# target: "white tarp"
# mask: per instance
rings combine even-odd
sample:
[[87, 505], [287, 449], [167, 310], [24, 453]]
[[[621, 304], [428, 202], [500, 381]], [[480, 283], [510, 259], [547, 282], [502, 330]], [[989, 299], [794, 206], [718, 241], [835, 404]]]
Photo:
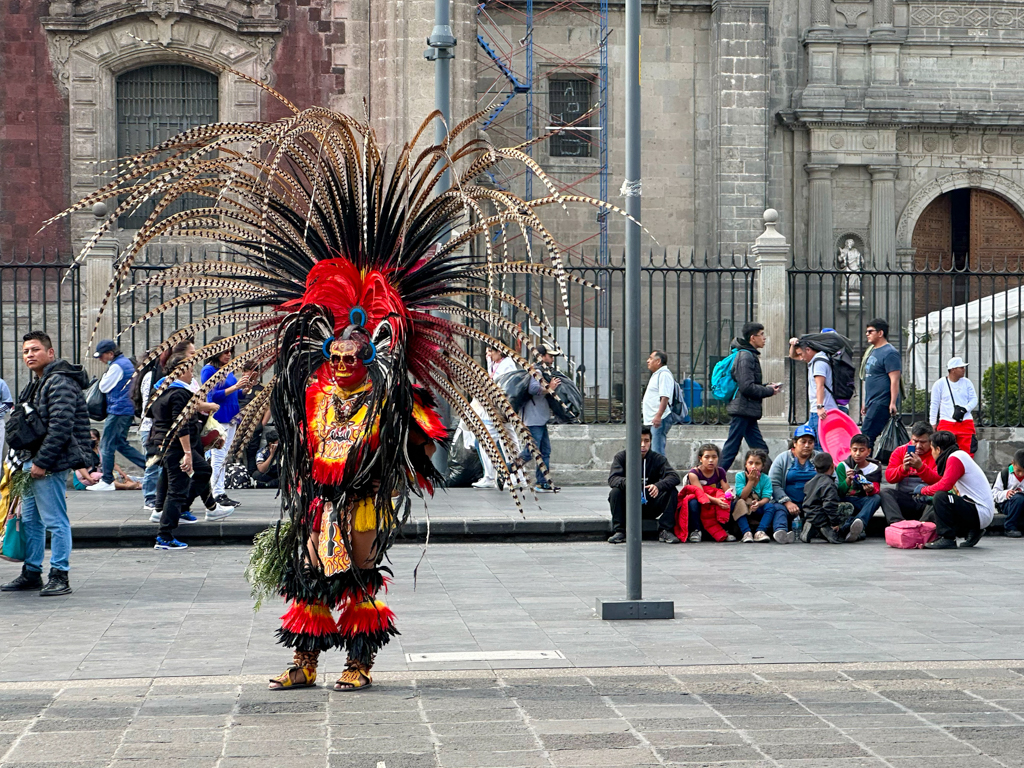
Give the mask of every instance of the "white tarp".
[[994, 364], [1024, 359], [1024, 349], [1021, 331], [1021, 311], [1023, 286], [963, 304], [934, 311], [911, 322], [907, 329], [911, 345], [907, 355], [912, 380], [904, 382], [920, 389], [930, 390], [935, 381], [946, 375], [945, 365], [949, 358], [960, 355], [968, 364], [968, 376], [981, 396], [982, 377], [985, 371]]

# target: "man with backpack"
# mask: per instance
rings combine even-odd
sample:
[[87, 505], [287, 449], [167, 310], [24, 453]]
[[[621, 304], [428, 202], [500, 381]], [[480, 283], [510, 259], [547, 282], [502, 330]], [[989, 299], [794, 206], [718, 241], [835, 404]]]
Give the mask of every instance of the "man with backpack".
[[815, 449], [821, 451], [819, 423], [830, 410], [846, 410], [838, 401], [848, 402], [855, 390], [855, 372], [852, 362], [852, 347], [847, 339], [833, 330], [829, 329], [820, 333], [812, 333], [790, 339], [789, 358], [796, 360], [801, 360], [807, 364], [807, 391], [809, 403], [809, 417], [806, 425], [815, 432]]
[[[89, 379], [81, 367], [56, 357], [50, 337], [44, 331], [31, 331], [23, 336], [22, 356], [32, 380], [19, 396], [19, 403], [11, 412], [8, 438], [17, 465], [29, 474], [29, 484], [22, 495], [22, 518], [26, 542], [25, 560], [20, 576], [0, 588], [0, 592], [38, 591], [41, 596], [57, 596], [70, 594], [69, 563], [72, 546], [72, 532], [67, 512], [66, 489], [68, 471], [88, 466], [91, 444], [88, 414], [83, 390], [88, 386]], [[41, 580], [47, 530], [51, 537], [50, 577], [45, 586]]]
[[100, 481], [88, 487], [88, 491], [114, 491], [114, 471], [115, 453], [119, 452], [135, 465], [145, 468], [147, 458], [128, 442], [127, 436], [136, 414], [135, 406], [130, 396], [130, 388], [135, 369], [132, 363], [122, 352], [113, 340], [108, 339], [98, 342], [94, 356], [109, 366], [99, 383], [99, 390], [106, 396], [107, 412], [100, 447], [101, 464], [103, 475]]
[[668, 366], [668, 357], [665, 351], [654, 349], [647, 360], [647, 366], [652, 375], [648, 382], [642, 401], [642, 409], [643, 425], [651, 428], [652, 450], [658, 454], [665, 455], [667, 439], [673, 420], [671, 416], [671, 406], [675, 393], [676, 385], [675, 380]]
[[723, 448], [719, 466], [727, 472], [740, 449], [741, 443], [745, 438], [748, 448], [767, 451], [768, 447], [760, 432], [758, 422], [763, 413], [762, 400], [778, 393], [782, 383], [763, 384], [760, 360], [760, 351], [767, 344], [763, 324], [752, 322], [743, 325], [740, 336], [732, 342], [733, 360], [730, 374], [736, 386], [736, 391], [727, 408], [730, 418], [728, 437]]

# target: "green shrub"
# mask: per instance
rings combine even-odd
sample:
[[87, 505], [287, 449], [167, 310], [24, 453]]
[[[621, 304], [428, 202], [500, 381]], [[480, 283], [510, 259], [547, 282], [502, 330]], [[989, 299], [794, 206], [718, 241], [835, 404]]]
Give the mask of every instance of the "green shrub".
[[901, 410], [903, 414], [911, 414], [924, 420], [927, 420], [929, 416], [930, 400], [930, 391], [926, 389], [919, 389], [911, 385], [905, 392], [905, 396], [901, 403]]
[[692, 423], [697, 424], [728, 424], [730, 420], [730, 416], [726, 411], [727, 403], [716, 403], [706, 406], [699, 406], [691, 409], [689, 413]]
[[993, 365], [984, 372], [982, 380], [982, 407], [985, 423], [995, 426], [1017, 426], [1021, 424], [1024, 408], [1021, 395], [1021, 383], [1024, 378], [1024, 368], [1021, 361]]

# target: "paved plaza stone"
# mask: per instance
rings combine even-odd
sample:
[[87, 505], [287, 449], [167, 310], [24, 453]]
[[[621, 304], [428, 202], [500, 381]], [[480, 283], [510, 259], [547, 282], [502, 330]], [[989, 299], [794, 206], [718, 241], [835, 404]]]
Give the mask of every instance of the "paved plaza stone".
[[[391, 552], [395, 576], [389, 595], [402, 632], [379, 656], [374, 690], [351, 694], [316, 690], [269, 692], [265, 680], [283, 669], [290, 655], [274, 643], [279, 604], [254, 614], [242, 574], [249, 550], [227, 546], [166, 553], [143, 549], [92, 549], [73, 553], [71, 597], [0, 594], [0, 766], [151, 768], [310, 766], [341, 768], [684, 765], [727, 766], [871, 766], [949, 768], [1024, 765], [1024, 617], [1019, 605], [1024, 551], [1020, 542], [992, 536], [970, 551], [938, 552], [893, 550], [876, 540], [853, 545], [644, 545], [646, 595], [676, 600], [676, 620], [604, 623], [594, 617], [594, 598], [624, 595], [624, 549], [600, 543], [444, 544], [430, 546], [412, 585], [421, 545], [397, 545]], [[325, 655], [319, 683], [333, 682], [344, 660], [338, 652]], [[468, 660], [438, 661], [436, 653], [477, 654]], [[18, 565], [0, 562], [0, 580], [17, 574]], [[522, 659], [528, 651], [549, 652], [547, 659]]]

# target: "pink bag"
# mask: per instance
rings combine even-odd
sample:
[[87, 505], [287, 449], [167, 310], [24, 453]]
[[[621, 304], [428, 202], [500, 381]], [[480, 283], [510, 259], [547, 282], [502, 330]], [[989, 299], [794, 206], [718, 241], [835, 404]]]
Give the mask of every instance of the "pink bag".
[[904, 520], [892, 524], [885, 529], [885, 540], [889, 546], [902, 549], [922, 549], [925, 544], [937, 539], [937, 531], [935, 523], [912, 520]]

